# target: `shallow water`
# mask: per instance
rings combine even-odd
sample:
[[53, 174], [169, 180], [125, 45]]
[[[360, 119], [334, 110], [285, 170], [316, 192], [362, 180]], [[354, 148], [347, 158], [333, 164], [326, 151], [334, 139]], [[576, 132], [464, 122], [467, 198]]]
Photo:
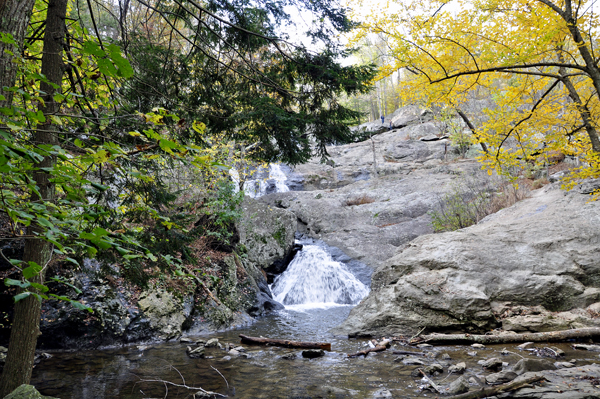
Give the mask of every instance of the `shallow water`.
[[[418, 350], [414, 348], [397, 346], [384, 352], [371, 354], [366, 358], [348, 358], [346, 353], [353, 353], [366, 348], [366, 340], [350, 340], [327, 332], [347, 317], [351, 306], [338, 306], [322, 309], [311, 309], [303, 311], [286, 310], [272, 316], [263, 318], [250, 327], [201, 337], [205, 340], [215, 336], [223, 343], [240, 343], [238, 334], [309, 341], [326, 341], [332, 343], [332, 350], [322, 358], [304, 359], [300, 356], [294, 360], [281, 359], [282, 355], [292, 352], [300, 354], [301, 350], [273, 347], [245, 346], [252, 358], [223, 359], [227, 354], [219, 348], [207, 348], [206, 354], [214, 359], [189, 359], [185, 352], [186, 344], [170, 343], [151, 345], [141, 350], [136, 346], [113, 349], [72, 353], [54, 353], [52, 358], [44, 361], [35, 368], [32, 383], [44, 394], [66, 399], [137, 398], [179, 398], [190, 398], [192, 391], [156, 382], [141, 382], [141, 380], [162, 380], [199, 387], [233, 397], [244, 398], [373, 398], [378, 389], [387, 388], [395, 398], [436, 397], [433, 393], [419, 390], [421, 379], [411, 377], [411, 372], [419, 366], [408, 366], [394, 360], [398, 358], [391, 350]], [[480, 350], [475, 358], [466, 354], [474, 350], [468, 346], [436, 347], [427, 350], [439, 354], [448, 353], [452, 360], [424, 359], [427, 364], [438, 362], [447, 370], [447, 366], [463, 361], [467, 362], [467, 376], [484, 374], [477, 360], [498, 357], [512, 366], [523, 357], [537, 357], [529, 352], [519, 350], [513, 345], [499, 345]], [[577, 360], [577, 364], [587, 364], [600, 361], [598, 353], [572, 350], [568, 344], [558, 344], [566, 353], [564, 360]], [[445, 374], [433, 378], [439, 384], [447, 384], [458, 377]], [[504, 347], [514, 353], [504, 356], [499, 353]]]

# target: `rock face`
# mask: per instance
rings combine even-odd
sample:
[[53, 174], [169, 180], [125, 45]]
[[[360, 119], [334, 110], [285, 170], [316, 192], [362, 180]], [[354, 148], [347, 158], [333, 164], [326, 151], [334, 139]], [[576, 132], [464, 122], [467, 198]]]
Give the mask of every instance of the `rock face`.
[[190, 316], [191, 310], [191, 306], [184, 306], [184, 302], [187, 302], [174, 297], [172, 293], [162, 290], [154, 290], [143, 293], [138, 302], [138, 306], [148, 319], [151, 328], [158, 332], [158, 338], [163, 340], [173, 338], [181, 335], [183, 325], [186, 319]]
[[[554, 187], [533, 191], [531, 197], [484, 219], [479, 224], [453, 232], [419, 237], [377, 269], [373, 276], [372, 292], [351, 313], [340, 329], [351, 335], [408, 334], [423, 326], [433, 330], [479, 330], [503, 326], [513, 329], [524, 322], [531, 331], [599, 325], [600, 319], [592, 319], [586, 311], [566, 312], [575, 308], [584, 308], [600, 300], [600, 258], [598, 250], [600, 246], [600, 202], [588, 202], [590, 197], [575, 192], [567, 193]], [[536, 313], [536, 322], [518, 319], [528, 316], [513, 316], [511, 309], [520, 307], [519, 314]]]
[[16, 389], [3, 399], [57, 399], [55, 398], [41, 395], [33, 386], [29, 385], [23, 384]]
[[73, 276], [72, 283], [83, 291], [79, 296], [73, 291], [60, 293], [77, 299], [94, 309], [94, 314], [74, 309], [63, 301], [44, 301], [42, 318], [40, 326], [42, 333], [38, 341], [41, 348], [93, 348], [142, 340], [168, 340], [187, 334], [197, 334], [250, 323], [255, 317], [284, 307], [273, 299], [265, 277], [266, 269], [292, 255], [297, 219], [291, 212], [247, 198], [244, 204], [244, 216], [239, 226], [241, 242], [247, 249], [246, 256], [226, 254], [209, 265], [218, 276], [215, 287], [206, 287], [204, 283], [189, 279], [187, 289], [179, 292], [150, 286], [141, 292], [119, 278], [119, 269], [113, 268], [114, 275], [105, 276], [98, 261], [86, 259], [83, 270]]
[[[272, 194], [259, 198], [271, 206], [287, 209], [296, 215], [300, 232], [338, 248], [349, 256], [375, 268], [395, 254], [396, 250], [420, 235], [432, 233], [431, 220], [428, 213], [439, 205], [440, 197], [452, 189], [453, 183], [460, 175], [477, 173], [480, 168], [472, 159], [445, 164], [443, 160], [452, 158], [449, 140], [425, 142], [411, 139], [411, 135], [416, 138], [429, 133], [425, 126], [434, 127], [427, 124], [420, 124], [394, 130], [375, 136], [375, 159], [378, 175], [374, 174], [373, 151], [370, 141], [327, 148], [332, 162], [325, 164], [315, 160], [295, 168], [295, 172], [303, 175], [305, 191], [298, 191]], [[437, 126], [438, 135], [444, 133]]]
[[277, 261], [286, 258], [290, 253], [294, 243], [297, 221], [294, 214], [286, 210], [274, 207], [265, 206], [264, 203], [245, 197], [242, 204], [243, 216], [237, 226], [240, 237], [240, 244], [245, 246], [249, 261], [258, 267], [264, 269], [268, 268]]

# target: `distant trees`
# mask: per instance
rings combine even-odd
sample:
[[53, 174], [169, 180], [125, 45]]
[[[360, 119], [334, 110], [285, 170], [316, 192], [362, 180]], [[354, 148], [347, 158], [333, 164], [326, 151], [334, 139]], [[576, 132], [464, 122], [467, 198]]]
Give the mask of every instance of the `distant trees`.
[[583, 164], [570, 176], [567, 186], [572, 186], [578, 178], [600, 177], [600, 151], [597, 128], [600, 81], [596, 50], [598, 17], [591, 1], [578, 2], [541, 0], [533, 1], [474, 0], [470, 1], [423, 1], [404, 3], [370, 14], [359, 31], [359, 37], [373, 33], [385, 38], [393, 60], [381, 73], [399, 70], [406, 71], [400, 92], [403, 97], [460, 110], [482, 94], [494, 103], [482, 110], [484, 117], [476, 127], [474, 140], [485, 143], [490, 151], [481, 157], [487, 167], [505, 171], [515, 166], [543, 162], [556, 151], [578, 158]]

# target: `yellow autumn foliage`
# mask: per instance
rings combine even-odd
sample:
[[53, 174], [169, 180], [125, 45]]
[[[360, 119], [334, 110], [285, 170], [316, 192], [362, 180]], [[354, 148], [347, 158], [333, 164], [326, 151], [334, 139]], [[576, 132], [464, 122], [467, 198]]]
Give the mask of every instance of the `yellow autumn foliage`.
[[600, 143], [598, 135], [600, 76], [595, 45], [598, 41], [598, 15], [594, 10], [593, 1], [572, 2], [568, 0], [462, 0], [402, 1], [369, 8], [359, 0], [353, 0], [350, 5], [364, 22], [351, 39], [352, 45], [375, 33], [386, 41], [392, 61], [380, 68], [380, 78], [401, 70], [402, 78], [397, 91], [403, 103], [415, 103], [424, 106], [442, 106], [460, 110], [471, 101], [486, 99], [489, 105], [480, 111], [480, 120], [473, 135], [474, 142], [484, 142], [488, 150], [479, 156], [484, 168], [505, 174], [537, 164], [544, 164], [552, 154], [561, 153], [576, 159], [578, 165], [564, 181], [564, 188], [572, 188], [580, 179], [600, 177]]

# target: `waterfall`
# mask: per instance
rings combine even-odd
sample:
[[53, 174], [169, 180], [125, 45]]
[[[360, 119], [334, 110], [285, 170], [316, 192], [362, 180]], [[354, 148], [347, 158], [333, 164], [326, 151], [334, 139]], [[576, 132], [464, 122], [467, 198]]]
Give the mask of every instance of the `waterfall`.
[[322, 248], [316, 245], [305, 245], [292, 261], [285, 272], [276, 277], [271, 287], [274, 299], [288, 307], [292, 306], [306, 308], [356, 304], [369, 293], [369, 289], [350, 272], [344, 264], [336, 261]]
[[[269, 164], [268, 177], [265, 169], [260, 168], [255, 174], [256, 178], [245, 182], [243, 187], [245, 194], [253, 198], [256, 198], [267, 194], [279, 192], [285, 192], [290, 191], [289, 187], [286, 184], [287, 177], [281, 168], [279, 164]], [[229, 173], [232, 179], [236, 184], [236, 188], [239, 185], [240, 179], [239, 173], [235, 168], [231, 168]]]

